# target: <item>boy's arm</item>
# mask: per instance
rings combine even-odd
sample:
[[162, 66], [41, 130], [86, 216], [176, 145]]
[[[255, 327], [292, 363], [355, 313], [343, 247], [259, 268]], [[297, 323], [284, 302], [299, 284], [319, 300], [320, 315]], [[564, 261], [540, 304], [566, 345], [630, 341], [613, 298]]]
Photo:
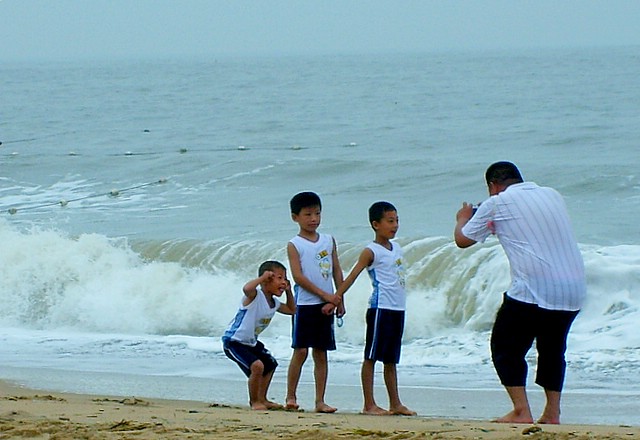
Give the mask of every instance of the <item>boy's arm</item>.
[[286, 299], [286, 304], [281, 303], [278, 310], [279, 312], [284, 314], [291, 315], [295, 314], [296, 310], [296, 304], [295, 299], [291, 290], [291, 286], [289, 280], [286, 280], [287, 284], [285, 289]]
[[248, 306], [254, 300], [257, 295], [257, 288], [261, 283], [266, 281], [273, 277], [273, 272], [269, 271], [265, 271], [261, 276], [250, 281], [246, 283], [243, 287], [244, 299], [243, 297], [242, 303], [244, 306]]
[[365, 248], [361, 253], [356, 263], [347, 277], [343, 282], [338, 288], [336, 292], [336, 296], [343, 297], [346, 292], [353, 284], [361, 272], [373, 262], [374, 258], [373, 251], [369, 248]]
[[320, 297], [323, 301], [339, 304], [339, 299], [334, 295], [328, 293], [319, 288], [306, 277], [303, 275], [300, 260], [299, 254], [293, 243], [289, 242], [287, 246], [287, 253], [292, 276], [295, 282], [304, 289]]
[[337, 246], [335, 240], [336, 239], [332, 239], [333, 243], [332, 262], [332, 266], [334, 285], [336, 289], [343, 283], [344, 279], [344, 275], [342, 270], [340, 264], [337, 251]]

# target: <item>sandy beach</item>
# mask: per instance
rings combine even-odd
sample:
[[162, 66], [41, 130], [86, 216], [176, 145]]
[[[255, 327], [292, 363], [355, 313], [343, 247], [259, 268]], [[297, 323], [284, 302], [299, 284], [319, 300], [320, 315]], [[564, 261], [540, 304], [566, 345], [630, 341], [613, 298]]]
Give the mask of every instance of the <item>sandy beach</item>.
[[426, 438], [459, 439], [512, 439], [525, 437], [535, 439], [557, 438], [570, 439], [640, 439], [640, 427], [622, 426], [560, 425], [562, 426], [501, 424], [484, 421], [415, 417], [375, 417], [352, 413], [318, 414], [308, 412], [252, 411], [245, 407], [193, 401], [169, 400], [46, 392], [27, 389], [5, 382], [0, 382], [0, 438], [61, 439], [144, 439], [159, 438], [182, 439], [214, 438], [223, 439], [375, 439], [384, 438], [403, 439]]

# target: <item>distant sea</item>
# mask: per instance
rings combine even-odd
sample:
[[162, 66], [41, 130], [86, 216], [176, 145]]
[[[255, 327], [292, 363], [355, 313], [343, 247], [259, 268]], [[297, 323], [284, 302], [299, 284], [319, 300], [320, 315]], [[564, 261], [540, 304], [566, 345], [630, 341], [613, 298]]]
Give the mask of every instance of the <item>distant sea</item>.
[[[244, 376], [222, 353], [219, 338], [240, 302], [241, 288], [265, 258], [286, 261], [285, 245], [297, 231], [288, 211], [288, 201], [297, 191], [314, 190], [323, 198], [322, 231], [334, 234], [345, 273], [373, 235], [367, 221], [367, 207], [378, 199], [395, 203], [400, 219], [399, 243], [404, 247], [407, 265], [408, 313], [399, 377], [406, 404], [426, 416], [484, 417], [501, 415], [510, 408], [491, 366], [488, 341], [491, 323], [510, 278], [507, 261], [496, 240], [462, 251], [451, 242], [455, 214], [463, 201], [479, 202], [488, 195], [482, 178], [487, 165], [500, 159], [516, 162], [527, 180], [554, 187], [564, 194], [587, 269], [588, 299], [570, 334], [564, 422], [640, 424], [640, 331], [640, 80], [640, 47], [597, 48], [421, 54], [183, 59], [135, 61], [1, 63], [0, 73], [0, 377], [34, 387], [67, 391], [126, 394], [247, 404]], [[357, 411], [362, 407], [357, 373], [362, 358], [365, 306], [371, 288], [364, 273], [348, 294], [344, 326], [336, 329], [338, 349], [330, 354], [329, 402], [340, 394], [342, 410]], [[290, 321], [279, 315], [262, 337], [280, 362], [271, 397], [281, 401], [290, 351]], [[460, 399], [451, 409], [426, 404], [432, 390], [448, 390]], [[466, 393], [495, 392], [493, 406], [467, 404]], [[312, 388], [311, 361], [305, 368], [304, 387]], [[537, 406], [540, 398], [531, 369], [530, 388]]]

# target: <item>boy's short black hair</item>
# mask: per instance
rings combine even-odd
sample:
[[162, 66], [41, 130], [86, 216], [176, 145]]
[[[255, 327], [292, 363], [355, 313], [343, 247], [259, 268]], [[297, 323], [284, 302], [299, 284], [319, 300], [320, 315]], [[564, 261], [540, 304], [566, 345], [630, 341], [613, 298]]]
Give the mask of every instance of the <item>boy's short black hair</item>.
[[371, 205], [369, 209], [369, 220], [371, 224], [374, 220], [378, 222], [383, 218], [385, 212], [394, 211], [398, 211], [391, 203], [384, 201], [379, 201]]
[[273, 260], [269, 260], [264, 262], [259, 266], [258, 272], [258, 276], [262, 276], [263, 275], [265, 271], [274, 271], [278, 269], [280, 269], [286, 272], [286, 268], [283, 264], [278, 261]]
[[300, 192], [294, 196], [290, 201], [290, 208], [292, 214], [299, 214], [302, 209], [305, 208], [317, 206], [322, 209], [320, 197], [316, 193], [312, 192]]
[[507, 184], [524, 182], [520, 172], [514, 163], [504, 161], [500, 161], [489, 166], [485, 174], [485, 178], [487, 185], [493, 182], [497, 184]]

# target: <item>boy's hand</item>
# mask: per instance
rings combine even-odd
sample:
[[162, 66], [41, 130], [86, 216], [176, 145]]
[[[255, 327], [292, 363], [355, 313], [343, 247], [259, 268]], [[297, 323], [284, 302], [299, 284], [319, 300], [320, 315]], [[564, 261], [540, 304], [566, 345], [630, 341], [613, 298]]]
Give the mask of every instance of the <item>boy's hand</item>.
[[263, 272], [262, 277], [263, 281], [267, 282], [271, 280], [274, 276], [275, 275], [274, 272], [267, 270]]
[[338, 318], [342, 318], [346, 313], [346, 310], [343, 302], [340, 305], [336, 307], [336, 312], [335, 310], [336, 315]]
[[333, 304], [334, 306], [338, 306], [342, 301], [341, 297], [337, 295], [331, 294], [326, 294], [324, 300], [329, 303]]
[[336, 308], [336, 306], [331, 303], [325, 303], [321, 310], [323, 314], [328, 315], [332, 315], [334, 312]]

